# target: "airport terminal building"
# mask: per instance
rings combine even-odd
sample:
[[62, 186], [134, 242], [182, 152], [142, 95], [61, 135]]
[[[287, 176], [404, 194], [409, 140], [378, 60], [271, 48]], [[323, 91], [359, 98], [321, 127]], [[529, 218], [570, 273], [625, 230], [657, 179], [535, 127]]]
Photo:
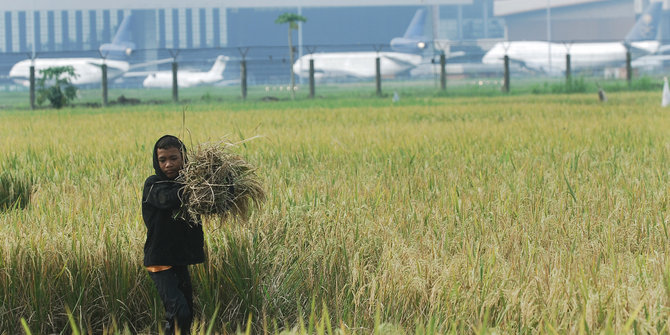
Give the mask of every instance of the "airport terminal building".
[[[550, 36], [553, 40], [620, 40], [628, 28], [650, 0], [560, 0], [538, 1], [514, 0], [372, 0], [350, 1], [314, 0], [292, 0], [279, 2], [270, 0], [235, 1], [195, 0], [187, 2], [172, 0], [96, 2], [77, 0], [51, 1], [45, 0], [7, 2], [0, 13], [0, 53], [52, 52], [65, 51], [95, 51], [102, 43], [109, 43], [124, 17], [132, 13], [134, 17], [133, 39], [138, 49], [185, 49], [285, 45], [285, 32], [273, 22], [280, 13], [288, 11], [299, 12], [309, 19], [299, 38], [303, 44], [323, 45], [372, 44], [387, 43], [392, 38], [401, 35], [417, 7], [430, 6], [435, 24], [428, 28], [432, 38], [455, 41], [486, 39], [543, 40], [547, 38], [547, 13], [549, 8], [552, 26]], [[670, 20], [666, 19], [663, 25], [664, 36], [669, 36]]]
[[[651, 0], [550, 0], [551, 8], [547, 12], [547, 1], [500, 0], [495, 2], [493, 15], [498, 18], [504, 19], [506, 30], [506, 38], [513, 41], [532, 40], [544, 40], [581, 42], [606, 41], [619, 41], [623, 39], [631, 28], [637, 18], [649, 4]], [[659, 39], [666, 39], [670, 34], [670, 18], [667, 14], [669, 1], [663, 0], [665, 12], [659, 31]], [[551, 21], [551, 27], [546, 24], [549, 17]]]
[[286, 1], [280, 2], [268, 0], [242, 1], [227, 1], [197, 0], [185, 2], [173, 0], [159, 1], [141, 1], [120, 0], [113, 2], [95, 2], [79, 0], [67, 0], [56, 2], [43, 0], [8, 3], [0, 14], [0, 53], [24, 53], [33, 51], [48, 52], [97, 50], [100, 45], [111, 41], [115, 32], [125, 16], [133, 14], [133, 39], [138, 49], [180, 49], [286, 45], [286, 30], [273, 23], [278, 15], [285, 11], [299, 12], [309, 19], [300, 37], [304, 44], [322, 45], [371, 44], [388, 43], [392, 37], [401, 36], [417, 8], [428, 5], [435, 12], [432, 17], [440, 17], [439, 23], [429, 33], [438, 37], [452, 39], [502, 38], [504, 34], [503, 22], [493, 16], [493, 0], [436, 0], [432, 1], [402, 0], [327, 1], [323, 0]]

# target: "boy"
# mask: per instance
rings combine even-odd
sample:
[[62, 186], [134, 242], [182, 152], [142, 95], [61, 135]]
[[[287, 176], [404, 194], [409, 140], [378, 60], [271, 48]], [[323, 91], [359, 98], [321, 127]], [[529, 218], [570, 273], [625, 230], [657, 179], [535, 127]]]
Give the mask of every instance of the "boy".
[[174, 334], [177, 328], [183, 334], [189, 334], [193, 315], [193, 299], [191, 282], [188, 265], [204, 262], [204, 237], [199, 218], [192, 218], [182, 209], [181, 192], [181, 184], [175, 181], [186, 160], [186, 146], [176, 137], [168, 135], [162, 137], [156, 142], [153, 152], [153, 165], [156, 173], [146, 179], [144, 186], [142, 204], [142, 214], [147, 230], [147, 237], [144, 247], [144, 265], [155, 285], [165, 309], [166, 324], [165, 334]]

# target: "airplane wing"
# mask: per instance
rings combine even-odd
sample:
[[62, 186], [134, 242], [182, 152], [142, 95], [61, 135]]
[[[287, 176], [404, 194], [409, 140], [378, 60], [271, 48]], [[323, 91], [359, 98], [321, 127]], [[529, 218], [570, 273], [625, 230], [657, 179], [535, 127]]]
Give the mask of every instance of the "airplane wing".
[[466, 55], [466, 52], [464, 51], [457, 51], [455, 52], [451, 52], [446, 54], [447, 59], [452, 58], [461, 57]]
[[123, 74], [124, 79], [125, 78], [140, 77], [145, 77], [150, 75], [155, 74], [159, 72], [165, 72], [163, 71], [136, 71], [132, 72], [127, 72]]
[[[545, 71], [541, 64], [529, 63], [525, 60], [523, 58], [511, 56], [508, 55], [509, 60], [510, 64], [510, 67], [514, 66], [518, 69], [528, 70], [535, 72], [543, 72]], [[504, 62], [504, 56], [489, 58], [488, 61], [489, 62], [485, 61], [486, 56], [482, 59], [482, 63], [487, 64], [495, 64], [499, 66], [502, 71]], [[492, 62], [494, 59], [496, 62]], [[496, 61], [501, 61], [499, 63]]]
[[519, 66], [520, 68], [532, 71], [539, 72], [543, 72], [542, 68], [538, 66], [534, 65], [530, 65], [525, 61], [521, 59], [510, 57], [509, 58], [510, 64], [515, 64]]
[[[128, 70], [146, 67], [154, 65], [169, 63], [173, 61], [173, 58], [165, 58], [167, 59], [162, 59], [141, 63], [133, 64], [128, 67]], [[143, 75], [144, 76], [155, 73], [160, 71], [154, 70], [156, 71], [146, 71], [130, 72], [126, 72], [122, 75], [125, 77], [130, 77]], [[100, 67], [102, 66], [102, 60], [99, 62], [95, 62], [91, 61], [87, 62], [87, 64]]]
[[[129, 69], [133, 69], [145, 67], [154, 65], [170, 63], [173, 62], [173, 58], [164, 58], [166, 59], [161, 59], [147, 62], [134, 64], [130, 65]], [[156, 72], [158, 71], [154, 71], [152, 72]]]
[[633, 53], [633, 57], [636, 58], [641, 56], [653, 54], [658, 51], [660, 47], [660, 43], [657, 41], [647, 41], [643, 42], [634, 42], [627, 45]]
[[414, 67], [418, 65], [417, 63], [412, 62], [405, 59], [402, 59], [398, 57], [396, 57], [392, 55], [386, 54], [382, 54], [383, 57], [393, 61], [394, 62], [398, 64], [401, 64], [408, 67]]
[[102, 62], [99, 63], [95, 62], [86, 62], [86, 64], [90, 64], [89, 65], [101, 67], [102, 66]]
[[657, 69], [663, 67], [664, 64], [670, 63], [670, 55], [648, 55], [646, 56], [640, 57], [632, 61], [632, 66], [635, 68], [648, 68], [652, 69], [656, 68]]
[[[123, 75], [124, 78], [146, 77], [159, 72], [167, 72], [165, 71], [154, 70], [146, 71], [129, 71], [133, 69], [143, 68], [154, 65], [169, 63], [173, 62], [173, 58], [164, 58], [166, 59], [161, 59], [147, 62], [134, 64], [130, 65], [128, 73], [127, 71]], [[170, 72], [172, 71], [167, 71]]]

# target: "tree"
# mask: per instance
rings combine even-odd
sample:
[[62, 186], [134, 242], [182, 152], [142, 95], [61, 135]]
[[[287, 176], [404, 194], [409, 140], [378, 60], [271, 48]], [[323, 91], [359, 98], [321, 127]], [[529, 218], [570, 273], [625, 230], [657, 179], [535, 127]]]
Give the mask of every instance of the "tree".
[[71, 79], [77, 77], [74, 68], [71, 66], [58, 66], [56, 67], [50, 67], [46, 69], [40, 70], [41, 77], [38, 81], [38, 91], [37, 102], [40, 106], [45, 100], [49, 100], [52, 107], [61, 108], [76, 98], [77, 88], [71, 83]]
[[282, 24], [289, 23], [288, 34], [289, 53], [290, 59], [290, 71], [291, 85], [290, 83], [291, 91], [291, 98], [295, 100], [295, 81], [293, 67], [294, 62], [294, 58], [292, 38], [292, 30], [298, 30], [298, 22], [306, 22], [307, 20], [304, 16], [294, 13], [288, 13], [288, 12], [280, 15], [275, 21], [276, 24]]

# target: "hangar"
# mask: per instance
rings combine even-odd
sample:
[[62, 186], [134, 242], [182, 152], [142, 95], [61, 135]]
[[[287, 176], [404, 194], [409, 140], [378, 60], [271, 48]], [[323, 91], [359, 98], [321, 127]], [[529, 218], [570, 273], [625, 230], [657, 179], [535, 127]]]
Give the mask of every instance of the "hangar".
[[[497, 0], [494, 5], [493, 14], [499, 18], [503, 18], [506, 23], [506, 39], [513, 41], [534, 40], [546, 40], [572, 42], [617, 41], [622, 40], [631, 28], [638, 17], [651, 0], [553, 0], [535, 1], [513, 0]], [[661, 23], [661, 36], [667, 36], [670, 21], [666, 17]], [[667, 9], [667, 2], [663, 7]]]
[[[299, 12], [309, 20], [295, 38], [301, 45], [328, 45], [338, 47], [356, 46], [363, 48], [378, 44], [387, 44], [392, 37], [400, 36], [417, 8], [427, 6], [431, 8], [432, 26], [431, 37], [457, 45], [462, 42], [481, 41], [480, 46], [499, 40], [612, 41], [621, 39], [650, 0], [387, 0], [253, 0], [194, 0], [186, 2], [179, 0], [119, 0], [112, 2], [81, 0], [32, 0], [7, 2], [0, 13], [0, 53], [15, 58], [23, 58], [33, 50], [43, 55], [51, 52], [94, 53], [101, 44], [110, 42], [123, 17], [133, 14], [134, 21], [133, 39], [138, 49], [149, 50], [175, 49], [196, 51], [200, 49], [250, 47], [278, 47], [286, 44], [285, 28], [280, 29], [273, 21], [280, 13], [288, 11]], [[666, 19], [662, 22], [661, 36], [670, 36], [670, 20]], [[145, 52], [144, 59], [155, 59], [157, 55]]]
[[290, 0], [278, 2], [271, 0], [196, 0], [185, 2], [181, 0], [149, 0], [145, 1], [121, 0], [110, 2], [79, 0], [52, 1], [48, 0], [7, 2], [0, 13], [0, 53], [25, 53], [34, 50], [38, 52], [51, 52], [96, 50], [100, 44], [110, 42], [117, 27], [125, 16], [132, 14], [134, 19], [133, 39], [139, 49], [190, 49], [247, 46], [270, 46], [285, 45], [285, 31], [274, 24], [274, 19], [281, 13], [287, 11], [299, 12], [309, 20], [300, 38], [305, 44], [364, 44], [387, 43], [393, 37], [401, 35], [416, 9], [423, 6], [431, 6], [434, 18], [439, 18], [432, 32], [433, 36], [451, 39], [502, 38], [504, 30], [502, 22], [493, 16], [493, 0]]

